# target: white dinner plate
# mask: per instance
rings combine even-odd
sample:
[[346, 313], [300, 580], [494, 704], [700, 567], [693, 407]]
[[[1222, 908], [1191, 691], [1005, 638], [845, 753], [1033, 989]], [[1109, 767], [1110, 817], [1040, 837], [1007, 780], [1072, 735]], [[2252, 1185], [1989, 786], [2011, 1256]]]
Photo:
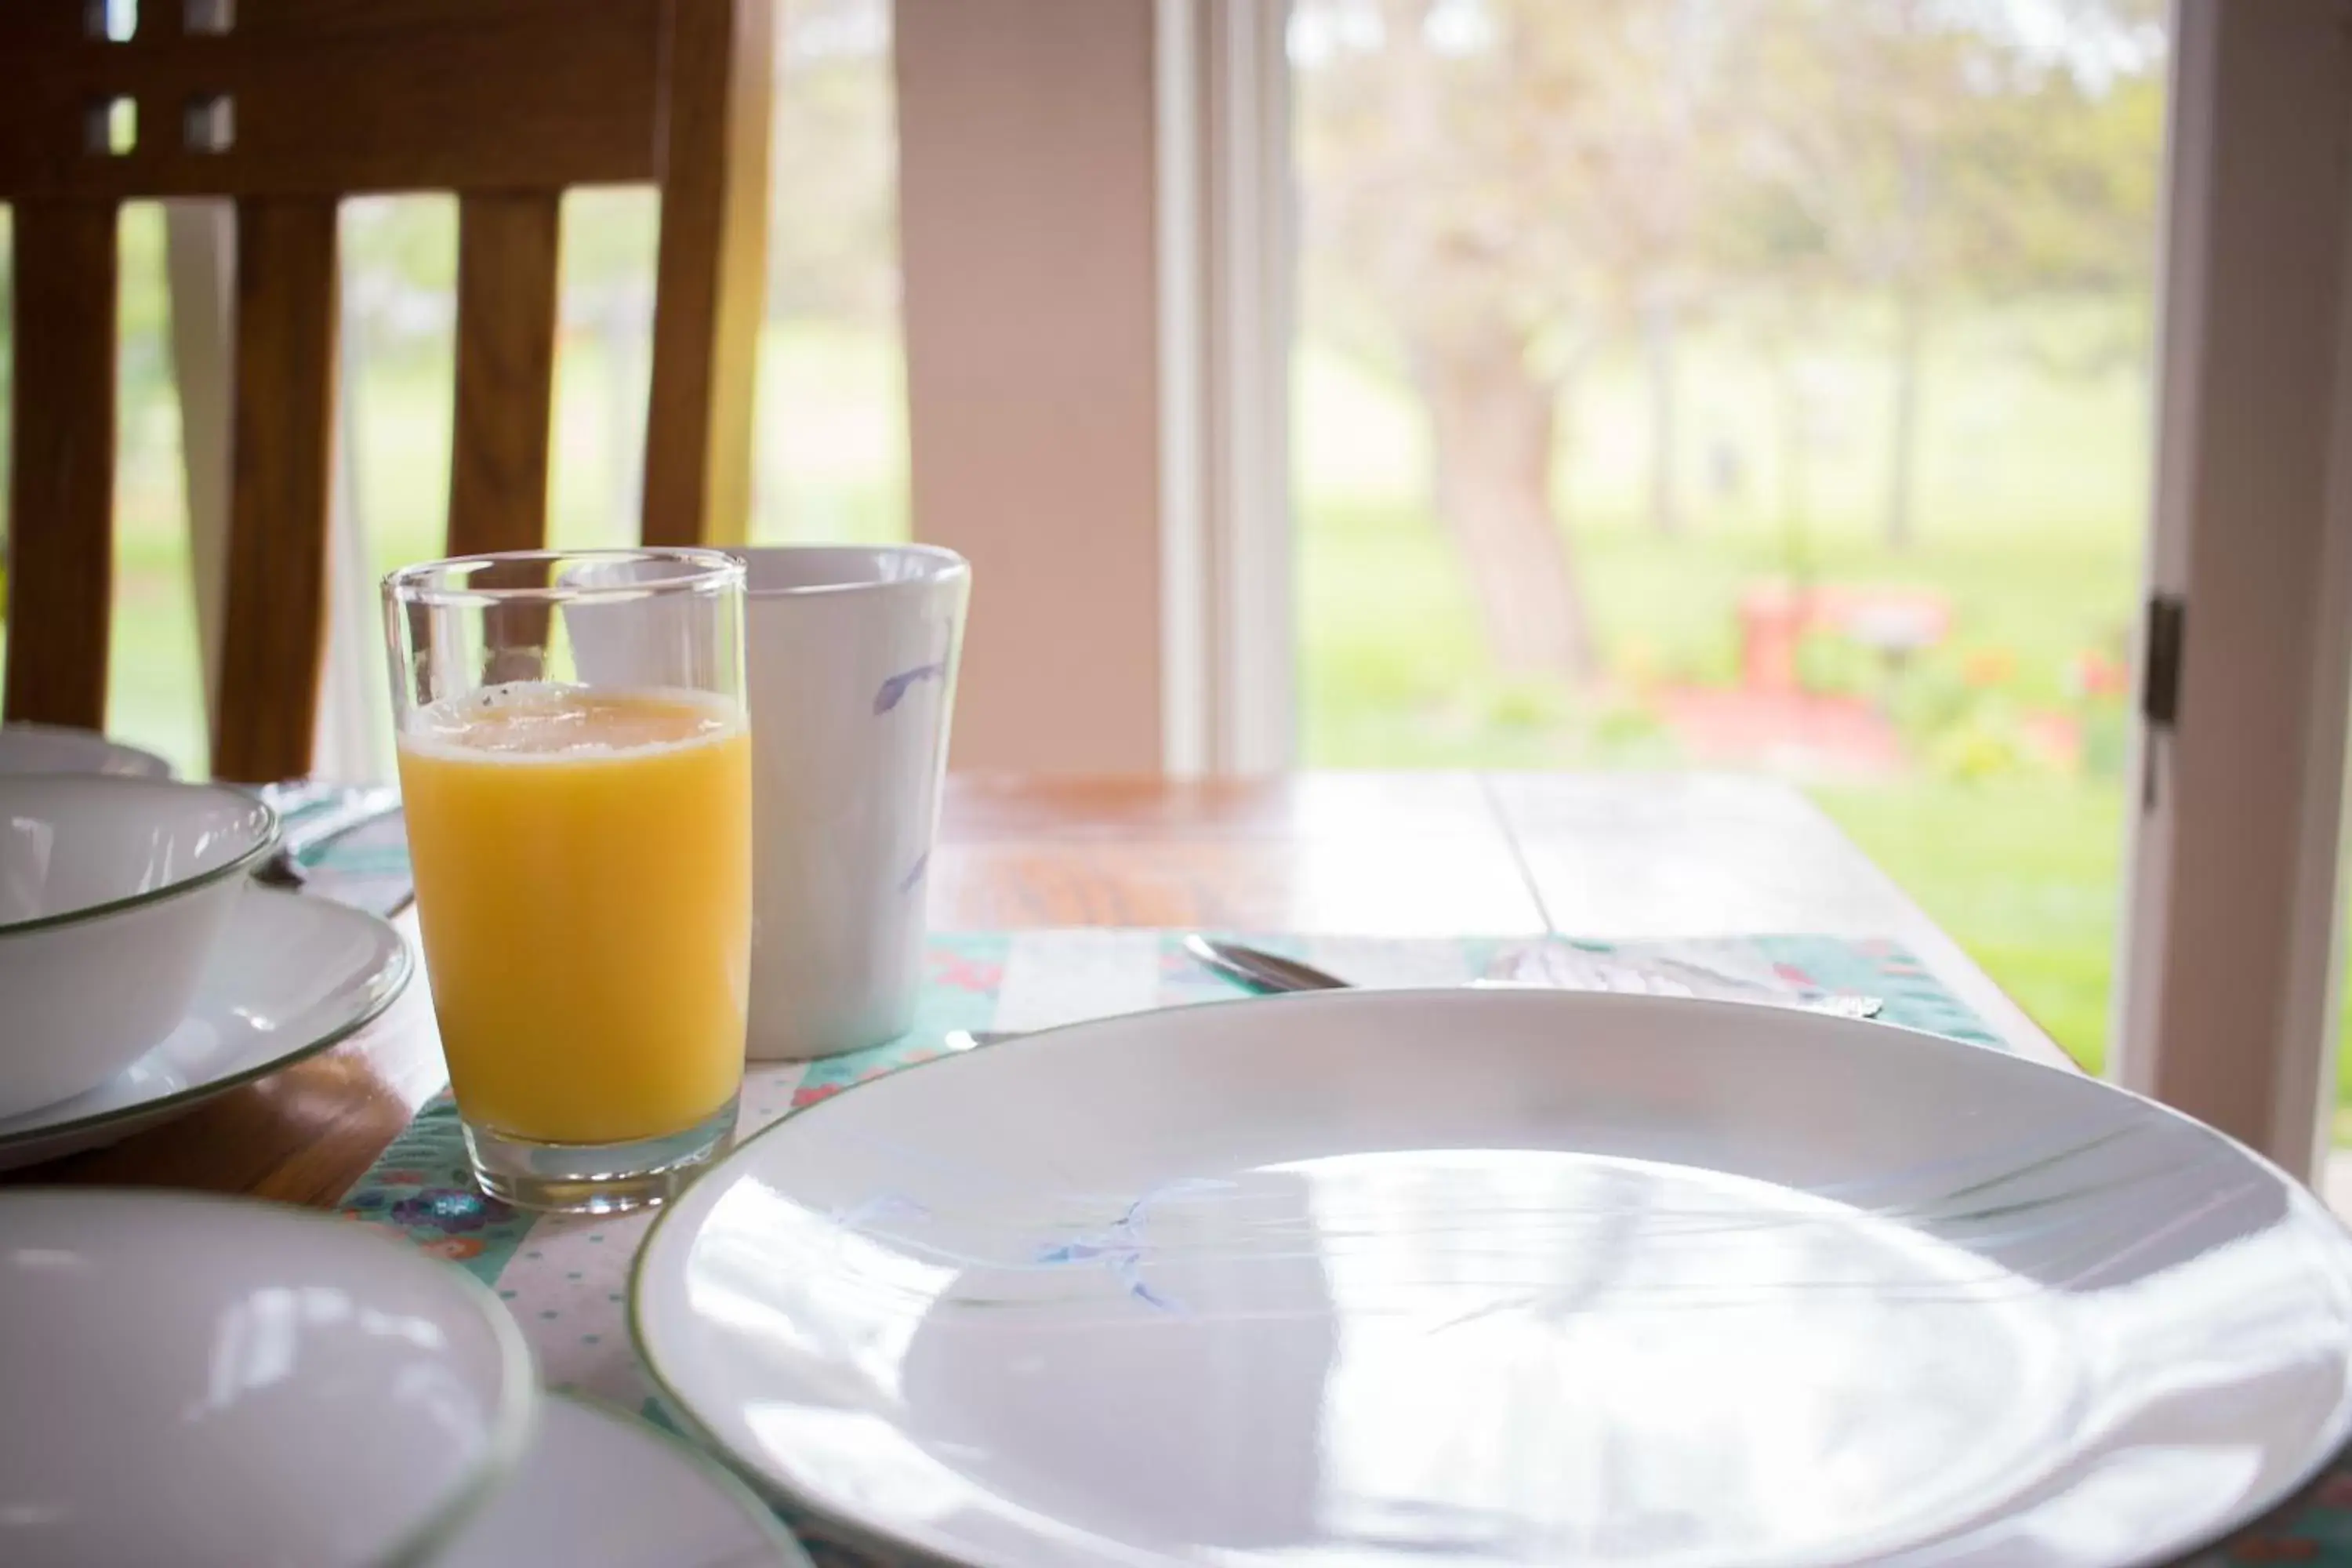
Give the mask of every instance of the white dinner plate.
[[2211, 1130], [2092, 1079], [1944, 1038], [1792, 1011], [1657, 998], [1508, 990], [1323, 994], [1142, 1014], [1026, 1037], [881, 1079], [782, 1121], [692, 1186], [650, 1233], [630, 1293], [640, 1351], [667, 1391], [745, 1472], [839, 1531], [930, 1560], [1037, 1568], [1100, 1564], [1903, 1564], [2090, 1568], [2161, 1562], [2249, 1521], [2314, 1476], [2352, 1427], [2352, 1237], [2295, 1183]]
[[406, 944], [394, 928], [375, 917], [327, 900], [248, 885], [239, 892], [189, 1011], [171, 1036], [112, 1078], [81, 1095], [0, 1121], [0, 1170], [12, 1169], [112, 1142], [183, 1113], [214, 1096], [328, 1048], [381, 1013], [407, 983], [412, 965]]
[[805, 1568], [809, 1561], [763, 1503], [719, 1463], [647, 1424], [593, 1404], [559, 1394], [545, 1401], [537, 1436], [513, 1477], [434, 1563], [434, 1568], [536, 1568], [543, 1563], [584, 1568]]
[[529, 1350], [510, 1317], [471, 1276], [363, 1227], [278, 1205], [146, 1192], [24, 1188], [0, 1193], [0, 1382], [8, 1401], [0, 1437], [0, 1563], [60, 1568], [172, 1564], [178, 1568], [379, 1568], [427, 1562], [511, 1471], [529, 1440], [539, 1399]]

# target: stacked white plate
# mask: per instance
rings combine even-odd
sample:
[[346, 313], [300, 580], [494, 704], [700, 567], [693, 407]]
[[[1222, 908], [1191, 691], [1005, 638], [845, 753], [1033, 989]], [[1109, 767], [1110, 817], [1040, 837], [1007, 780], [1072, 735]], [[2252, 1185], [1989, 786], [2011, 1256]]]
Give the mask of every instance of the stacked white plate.
[[2352, 1239], [2297, 1184], [2216, 1132], [2095, 1081], [1939, 1037], [1786, 1010], [1628, 996], [1461, 991], [1331, 994], [1170, 1010], [1031, 1036], [914, 1068], [819, 1103], [748, 1143], [664, 1214], [641, 1253], [630, 1306], [642, 1352], [676, 1403], [749, 1475], [850, 1540], [911, 1561], [1045, 1568], [1179, 1563], [1263, 1568], [1425, 1564], [1916, 1564], [2090, 1568], [2171, 1562], [2259, 1517], [2312, 1479], [2352, 1434]]
[[328, 1049], [388, 1007], [408, 981], [412, 967], [408, 948], [395, 930], [372, 915], [320, 899], [248, 885], [238, 893], [186, 1015], [163, 1041], [92, 1090], [0, 1120], [0, 1170], [17, 1168], [114, 1142], [173, 1118], [224, 1092]]
[[0, 1171], [110, 1143], [333, 1046], [384, 1010], [406, 984], [412, 968], [407, 945], [387, 923], [357, 910], [257, 887], [246, 876], [275, 843], [276, 824], [268, 807], [235, 787], [174, 783], [163, 759], [89, 731], [15, 723], [0, 729], [0, 992], [9, 1002], [0, 1037]]
[[529, 1350], [505, 1310], [468, 1276], [362, 1227], [276, 1205], [152, 1193], [25, 1189], [0, 1193], [0, 1373], [11, 1415], [0, 1424], [0, 1563], [32, 1565], [189, 1564], [262, 1568], [435, 1563], [458, 1568], [737, 1568], [806, 1563], [757, 1499], [709, 1461], [628, 1416], [538, 1394]]
[[807, 1559], [764, 1504], [742, 1483], [699, 1450], [621, 1412], [564, 1395], [552, 1395], [544, 1404], [539, 1433], [513, 1479], [435, 1561], [435, 1568], [520, 1568], [533, 1564], [562, 1564], [565, 1568], [753, 1568], [757, 1565], [807, 1565]]
[[22, 1189], [0, 1194], [0, 1378], [15, 1415], [0, 1426], [0, 1561], [52, 1565], [150, 1563], [335, 1565], [422, 1560], [446, 1542], [516, 1467], [532, 1436], [537, 1401], [529, 1350], [504, 1310], [467, 1276], [356, 1226], [276, 1206], [161, 1194]]

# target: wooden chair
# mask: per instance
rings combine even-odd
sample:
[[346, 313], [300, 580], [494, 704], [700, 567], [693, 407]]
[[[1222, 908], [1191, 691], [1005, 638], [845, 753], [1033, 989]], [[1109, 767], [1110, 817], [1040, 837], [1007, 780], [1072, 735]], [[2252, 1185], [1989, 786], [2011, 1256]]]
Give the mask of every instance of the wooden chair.
[[447, 540], [452, 553], [534, 546], [544, 539], [562, 190], [582, 184], [653, 183], [662, 197], [643, 513], [644, 538], [660, 543], [740, 538], [748, 505], [750, 405], [761, 303], [771, 62], [769, 0], [140, 0], [131, 37], [110, 39], [106, 0], [0, 0], [0, 199], [14, 205], [14, 379], [5, 715], [97, 728], [105, 718], [114, 426], [117, 208], [126, 198], [234, 197], [237, 226], [230, 523], [215, 774], [251, 782], [301, 774], [309, 768], [323, 653], [336, 321], [338, 200], [361, 192], [452, 190], [461, 202], [456, 403]]

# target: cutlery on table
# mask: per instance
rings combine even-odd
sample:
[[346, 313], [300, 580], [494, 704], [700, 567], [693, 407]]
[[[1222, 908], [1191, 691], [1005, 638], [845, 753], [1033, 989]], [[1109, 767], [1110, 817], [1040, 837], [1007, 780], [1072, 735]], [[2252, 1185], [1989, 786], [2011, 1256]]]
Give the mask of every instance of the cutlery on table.
[[[1470, 984], [1746, 1001], [1784, 1005], [1843, 1017], [1870, 1018], [1884, 1011], [1883, 998], [1853, 994], [1784, 989], [1682, 958], [1664, 955], [1631, 960], [1585, 950], [1548, 944], [1522, 949], [1506, 956], [1486, 976]], [[1302, 962], [1244, 944], [1192, 934], [1184, 939], [1185, 951], [1208, 968], [1265, 993], [1349, 988], [1351, 983]]]
[[1780, 1005], [1836, 1016], [1866, 1020], [1879, 1016], [1885, 1005], [1882, 997], [1855, 993], [1789, 988], [1673, 953], [1651, 952], [1634, 958], [1557, 942], [1520, 946], [1499, 954], [1477, 984], [1548, 988], [1734, 1001]]
[[[1580, 949], [1529, 948], [1506, 957], [1496, 973], [1469, 984], [1731, 1000], [1779, 1005], [1853, 1019], [1874, 1018], [1885, 1009], [1884, 998], [1858, 994], [1787, 990], [1677, 957], [1659, 956], [1636, 962]], [[1350, 989], [1352, 983], [1307, 963], [1242, 943], [1195, 933], [1184, 937], [1184, 950], [1204, 967], [1255, 991], [1268, 994]], [[950, 1050], [993, 1044], [1023, 1031], [958, 1031], [945, 1036]]]
[[386, 785], [354, 790], [339, 805], [284, 833], [276, 850], [252, 874], [257, 880], [280, 888], [299, 889], [307, 884], [311, 875], [302, 858], [337, 839], [398, 811], [401, 804], [398, 789]]
[[1252, 989], [1266, 993], [1283, 993], [1350, 988], [1350, 983], [1309, 964], [1249, 945], [1213, 939], [1197, 932], [1186, 935], [1183, 943], [1186, 952], [1205, 967]]

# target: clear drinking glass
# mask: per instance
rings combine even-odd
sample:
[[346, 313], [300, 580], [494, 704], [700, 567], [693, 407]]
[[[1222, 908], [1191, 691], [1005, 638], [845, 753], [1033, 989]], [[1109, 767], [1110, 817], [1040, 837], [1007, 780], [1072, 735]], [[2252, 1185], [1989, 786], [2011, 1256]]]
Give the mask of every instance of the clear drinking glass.
[[727, 1143], [734, 1123], [743, 1067], [751, 912], [751, 753], [743, 675], [743, 567], [716, 551], [650, 549], [488, 555], [427, 563], [392, 574], [383, 588], [399, 765], [427, 970], [457, 1109], [478, 1181], [488, 1194], [528, 1208], [598, 1213], [664, 1201]]

